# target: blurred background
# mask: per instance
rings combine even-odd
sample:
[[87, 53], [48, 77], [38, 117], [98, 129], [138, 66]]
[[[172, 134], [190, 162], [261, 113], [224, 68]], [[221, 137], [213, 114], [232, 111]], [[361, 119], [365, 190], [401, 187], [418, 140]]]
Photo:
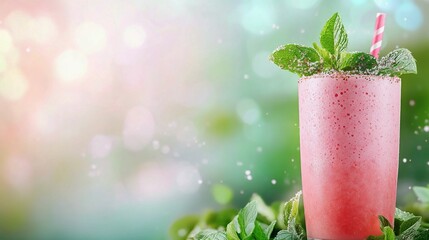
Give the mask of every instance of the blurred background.
[[242, 207], [254, 192], [259, 193], [268, 202], [287, 199], [301, 187], [300, 172], [297, 85], [297, 76], [281, 70], [268, 61], [268, 56], [277, 46], [287, 43], [311, 44], [316, 41], [325, 22], [335, 11], [340, 13], [349, 35], [349, 50], [369, 51], [376, 12], [387, 12], [386, 28], [381, 56], [398, 47], [410, 48], [417, 60], [419, 75], [403, 76], [400, 165], [398, 200], [399, 207], [416, 200], [410, 187], [429, 184], [429, 55], [429, 0], [329, 0], [244, 1], [140, 0], [0, 0], [0, 239], [168, 239], [167, 230], [172, 221], [182, 215], [230, 206]]

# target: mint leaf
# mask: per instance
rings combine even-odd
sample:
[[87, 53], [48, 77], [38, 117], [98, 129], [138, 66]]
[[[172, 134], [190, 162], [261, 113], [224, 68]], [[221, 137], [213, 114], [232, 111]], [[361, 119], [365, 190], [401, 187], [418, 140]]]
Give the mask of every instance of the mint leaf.
[[253, 233], [253, 237], [257, 240], [269, 240], [269, 238], [265, 233], [263, 229], [257, 220], [255, 223], [255, 228]]
[[279, 231], [277, 235], [274, 239], [275, 240], [298, 240], [301, 238], [295, 234], [288, 232], [290, 231], [284, 230], [280, 230], [282, 231]]
[[417, 236], [419, 227], [420, 227], [421, 223], [421, 217], [414, 217], [407, 220], [400, 225], [400, 234], [398, 238], [400, 240], [414, 240], [414, 237]]
[[262, 198], [258, 195], [257, 194], [253, 194], [251, 198], [251, 201], [255, 201], [257, 206], [257, 212], [262, 216], [268, 220], [268, 222], [271, 222], [275, 220], [275, 215], [273, 209], [272, 209], [266, 205]]
[[409, 229], [413, 229], [416, 230], [420, 227], [421, 223], [421, 217], [413, 217], [403, 222], [400, 227], [400, 232], [401, 234], [407, 230]]
[[414, 240], [428, 240], [429, 238], [429, 229], [425, 229], [427, 230], [420, 231], [415, 237]]
[[410, 73], [417, 74], [417, 69], [416, 62], [414, 58], [409, 50], [403, 48], [399, 48], [392, 51], [385, 56], [380, 59], [379, 64], [379, 68], [380, 74], [387, 75], [395, 76], [399, 76], [403, 74], [408, 74]]
[[169, 234], [172, 239], [175, 240], [186, 240], [189, 234], [199, 222], [199, 216], [195, 215], [189, 215], [191, 216], [186, 216], [179, 219], [174, 222], [171, 226], [169, 230]]
[[400, 228], [403, 222], [404, 222], [416, 216], [408, 212], [400, 210], [401, 209], [396, 208], [395, 213], [394, 230], [396, 235], [398, 235], [401, 233]]
[[285, 225], [287, 230], [291, 231], [292, 229], [295, 230], [295, 226], [297, 215], [298, 217], [299, 204], [300, 198], [302, 194], [302, 191], [299, 191], [296, 195], [287, 202], [285, 203], [284, 214], [284, 219]]
[[378, 217], [380, 223], [380, 227], [382, 231], [384, 231], [382, 230], [386, 227], [390, 227], [391, 229], [392, 225], [390, 223], [384, 216], [380, 215]]
[[416, 186], [412, 188], [417, 197], [419, 201], [421, 201], [423, 203], [429, 203], [429, 188], [424, 187], [420, 187]]
[[227, 225], [227, 232], [226, 230], [227, 238], [229, 240], [240, 240], [239, 235], [238, 237], [237, 231], [240, 231], [238, 224], [237, 217]]
[[313, 43], [313, 46], [314, 48], [318, 53], [322, 59], [323, 65], [323, 69], [328, 69], [332, 68], [332, 62], [333, 60], [331, 54], [325, 49], [321, 47], [316, 43]]
[[335, 13], [326, 23], [321, 32], [320, 37], [320, 42], [323, 48], [335, 56], [338, 56], [340, 52], [346, 49], [348, 44], [348, 38], [343, 23], [342, 25], [341, 19], [338, 13]]
[[280, 47], [274, 51], [270, 57], [270, 60], [282, 69], [285, 69], [297, 74], [307, 76], [314, 74], [321, 71], [322, 66], [320, 60], [319, 54], [314, 49], [300, 45], [293, 44], [289, 44]]
[[395, 234], [393, 230], [390, 226], [387, 226], [382, 229], [382, 230], [384, 234], [384, 240], [395, 240]]
[[356, 71], [359, 73], [367, 73], [371, 70], [375, 68], [377, 66], [377, 62], [375, 58], [371, 55], [367, 53], [361, 52], [343, 52], [342, 54], [341, 52], [340, 63], [340, 67], [338, 67], [342, 70], [349, 71]]
[[240, 211], [238, 215], [238, 222], [241, 230], [240, 234], [241, 238], [244, 238], [251, 235], [255, 227], [255, 223], [257, 215], [257, 209], [256, 202], [252, 201], [249, 203], [241, 210]]
[[408, 212], [402, 210], [398, 208], [396, 208], [395, 213], [395, 220], [405, 221], [411, 218], [415, 217], [416, 216]]
[[276, 223], [276, 221], [273, 221], [269, 226], [264, 229], [264, 231], [267, 237], [270, 238], [273, 230]]
[[207, 230], [203, 230], [197, 234], [194, 238], [196, 240], [227, 240], [226, 232], [217, 230], [209, 229], [205, 229]]

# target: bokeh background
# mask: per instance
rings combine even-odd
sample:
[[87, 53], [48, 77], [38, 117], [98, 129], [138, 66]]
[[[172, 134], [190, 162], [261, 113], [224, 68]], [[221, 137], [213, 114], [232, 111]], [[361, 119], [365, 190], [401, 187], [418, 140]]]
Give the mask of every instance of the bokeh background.
[[255, 191], [268, 201], [287, 199], [294, 192], [301, 188], [300, 175], [297, 87], [297, 76], [278, 69], [268, 61], [268, 56], [277, 46], [287, 43], [310, 44], [317, 40], [324, 22], [336, 11], [340, 13], [349, 35], [349, 50], [369, 51], [376, 12], [387, 12], [386, 30], [381, 55], [399, 47], [409, 48], [417, 59], [419, 75], [403, 76], [400, 166], [398, 197], [399, 207], [415, 200], [410, 186], [429, 184], [429, 43], [429, 0], [350, 0], [219, 1], [165, 0], [0, 0], [0, 239], [168, 239], [167, 230], [173, 220], [185, 214], [201, 212], [209, 208], [217, 209], [227, 206], [242, 206]]

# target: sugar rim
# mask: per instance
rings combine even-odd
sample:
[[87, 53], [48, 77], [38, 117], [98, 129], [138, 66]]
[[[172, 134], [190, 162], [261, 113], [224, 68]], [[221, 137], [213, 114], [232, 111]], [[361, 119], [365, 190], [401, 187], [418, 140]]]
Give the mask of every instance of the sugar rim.
[[308, 79], [319, 78], [328, 78], [326, 77], [333, 78], [343, 78], [348, 77], [346, 78], [353, 77], [357, 77], [364, 78], [367, 80], [372, 80], [370, 79], [366, 79], [369, 78], [386, 79], [393, 80], [396, 82], [402, 81], [400, 80], [402, 79], [397, 76], [388, 76], [380, 75], [360, 74], [356, 74], [348, 73], [337, 72], [333, 73], [320, 73], [308, 76], [304, 76], [298, 79], [301, 81]]

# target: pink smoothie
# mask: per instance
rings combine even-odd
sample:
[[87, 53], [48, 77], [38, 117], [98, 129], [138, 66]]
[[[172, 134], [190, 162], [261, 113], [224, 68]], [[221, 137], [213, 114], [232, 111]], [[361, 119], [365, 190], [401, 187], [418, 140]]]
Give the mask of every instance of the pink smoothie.
[[399, 146], [400, 114], [400, 95], [401, 83], [399, 78], [361, 75], [332, 74], [334, 75], [319, 75], [301, 78], [299, 82], [299, 110], [301, 165], [305, 215], [308, 237], [315, 239], [345, 240], [352, 239], [364, 239], [370, 235], [381, 235], [377, 215], [384, 215], [392, 224], [394, 219], [397, 182]]

